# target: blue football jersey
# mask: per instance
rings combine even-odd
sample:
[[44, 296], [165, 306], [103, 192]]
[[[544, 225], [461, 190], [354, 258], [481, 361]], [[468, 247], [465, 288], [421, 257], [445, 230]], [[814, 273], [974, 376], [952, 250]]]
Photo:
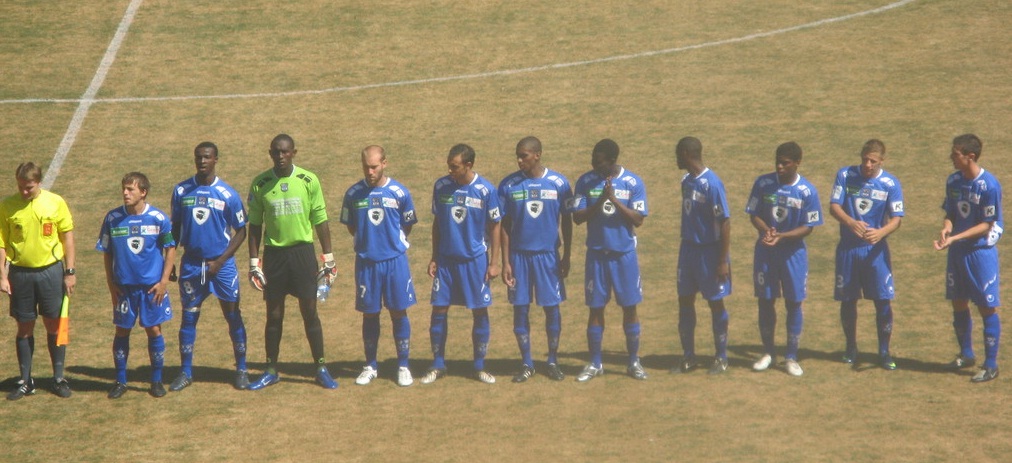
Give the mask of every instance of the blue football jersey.
[[1001, 185], [991, 173], [982, 169], [977, 177], [970, 180], [965, 179], [959, 171], [955, 172], [948, 177], [946, 187], [946, 197], [941, 206], [953, 224], [952, 235], [960, 233], [982, 222], [989, 222], [993, 224], [990, 233], [974, 240], [957, 242], [952, 246], [959, 248], [989, 247], [995, 245], [1003, 232], [1002, 198]]
[[171, 223], [168, 217], [160, 210], [148, 204], [140, 215], [129, 215], [124, 205], [109, 211], [104, 219], [96, 246], [97, 250], [112, 254], [114, 277], [117, 284], [124, 285], [154, 285], [161, 280], [164, 263], [162, 249], [176, 246], [171, 234]]
[[416, 212], [410, 192], [405, 186], [389, 177], [384, 185], [372, 187], [363, 179], [348, 189], [344, 197], [340, 218], [341, 222], [355, 229], [354, 248], [359, 257], [376, 262], [387, 260], [405, 253], [409, 246], [403, 227], [417, 222]]
[[[884, 170], [880, 170], [879, 175], [867, 180], [861, 173], [860, 166], [851, 166], [840, 169], [835, 180], [830, 203], [840, 205], [844, 212], [853, 219], [865, 222], [872, 228], [877, 229], [885, 225], [893, 217], [904, 216], [903, 194], [900, 183], [895, 177]], [[841, 223], [840, 228], [841, 244], [848, 246], [870, 245], [858, 236], [848, 227]]]
[[[800, 174], [792, 184], [781, 185], [775, 172], [759, 176], [754, 184], [747, 203], [745, 212], [759, 217], [769, 226], [773, 228], [778, 232], [786, 232], [805, 225], [812, 227], [817, 226], [823, 223], [821, 206], [816, 189]], [[803, 245], [802, 241], [798, 239], [798, 245]]]
[[720, 178], [707, 167], [697, 178], [688, 173], [681, 180], [682, 197], [681, 240], [696, 244], [710, 244], [720, 241], [721, 222], [730, 218], [726, 191]]
[[526, 251], [543, 252], [556, 250], [561, 244], [559, 230], [561, 215], [568, 212], [564, 206], [573, 196], [569, 181], [558, 172], [546, 169], [543, 175], [537, 178], [528, 178], [523, 171], [518, 171], [504, 178], [500, 183], [498, 193], [504, 216], [511, 218], [510, 243], [510, 251]]
[[231, 241], [232, 231], [246, 226], [247, 217], [245, 208], [240, 197], [234, 189], [219, 178], [215, 178], [211, 185], [205, 186], [198, 183], [194, 177], [177, 184], [173, 191], [171, 206], [171, 220], [178, 228], [179, 242], [185, 249], [187, 255], [202, 258], [215, 258], [223, 254]]
[[[623, 252], [633, 251], [636, 247], [636, 238], [634, 227], [620, 216], [615, 206], [605, 202], [603, 206], [603, 214], [587, 222], [587, 235], [586, 244], [589, 249]], [[644, 216], [648, 215], [647, 198], [645, 184], [639, 176], [623, 168], [620, 173], [612, 180], [616, 198], [624, 205], [638, 212]], [[578, 180], [570, 209], [571, 213], [595, 206], [603, 191], [606, 178], [593, 170], [582, 175]]]
[[486, 179], [475, 173], [473, 181], [466, 185], [459, 185], [448, 176], [444, 176], [435, 182], [432, 199], [432, 212], [439, 227], [440, 235], [437, 252], [440, 256], [458, 259], [472, 259], [487, 252], [485, 237], [487, 222], [497, 223], [501, 221], [501, 210], [497, 194], [493, 185]]

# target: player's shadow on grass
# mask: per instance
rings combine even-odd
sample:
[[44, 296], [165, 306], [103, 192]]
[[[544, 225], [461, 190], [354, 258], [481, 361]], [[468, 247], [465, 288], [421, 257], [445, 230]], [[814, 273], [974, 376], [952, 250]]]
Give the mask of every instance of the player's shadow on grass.
[[[898, 370], [914, 371], [925, 373], [936, 373], [953, 374], [947, 367], [948, 362], [928, 362], [913, 358], [893, 356]], [[799, 360], [802, 364], [810, 359], [845, 365], [842, 360], [845, 353], [843, 350], [835, 351], [823, 351], [801, 348], [798, 353]], [[744, 366], [751, 368], [752, 363], [760, 357], [764, 351], [762, 345], [749, 344], [743, 345], [728, 345], [728, 352], [748, 359]], [[857, 373], [881, 368], [878, 352], [858, 352], [857, 361], [849, 368]], [[784, 347], [779, 345], [776, 351], [778, 361], [783, 361]], [[966, 369], [966, 375], [973, 375], [972, 369]]]

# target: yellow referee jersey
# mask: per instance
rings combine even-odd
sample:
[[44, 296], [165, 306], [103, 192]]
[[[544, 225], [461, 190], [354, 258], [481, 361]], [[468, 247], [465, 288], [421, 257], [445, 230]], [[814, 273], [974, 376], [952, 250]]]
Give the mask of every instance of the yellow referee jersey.
[[43, 189], [36, 198], [26, 201], [18, 194], [7, 197], [0, 204], [0, 247], [4, 248], [12, 265], [29, 268], [39, 268], [49, 266], [64, 258], [64, 249], [59, 234], [73, 230], [73, 220], [66, 202], [59, 195]]

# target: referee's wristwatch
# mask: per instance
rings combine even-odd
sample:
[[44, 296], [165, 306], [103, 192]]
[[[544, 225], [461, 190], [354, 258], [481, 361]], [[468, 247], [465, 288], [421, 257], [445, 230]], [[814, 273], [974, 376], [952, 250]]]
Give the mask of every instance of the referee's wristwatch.
[[64, 270], [64, 275], [67, 276], [71, 276], [76, 274], [76, 270], [73, 268], [68, 268]]

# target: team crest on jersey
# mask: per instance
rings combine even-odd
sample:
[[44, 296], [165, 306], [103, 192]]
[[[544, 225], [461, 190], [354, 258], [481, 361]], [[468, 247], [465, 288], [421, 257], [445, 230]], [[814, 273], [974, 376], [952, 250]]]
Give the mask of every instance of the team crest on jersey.
[[967, 218], [969, 216], [971, 208], [969, 201], [959, 201], [957, 204], [957, 208], [959, 213], [963, 218]]
[[772, 209], [772, 215], [774, 219], [777, 223], [780, 223], [787, 219], [788, 211], [786, 207], [778, 206], [774, 206]]
[[199, 225], [203, 225], [208, 219], [210, 215], [209, 209], [204, 207], [198, 207], [192, 209], [192, 216], [195, 222]]
[[281, 191], [283, 192], [287, 192], [289, 188], [289, 184], [287, 183], [281, 183], [280, 188]]
[[135, 236], [130, 238], [127, 240], [128, 248], [135, 254], [139, 254], [143, 250], [144, 246], [144, 237]]
[[368, 211], [368, 218], [371, 223], [376, 226], [381, 224], [385, 216], [385, 210], [382, 208], [373, 208]]
[[868, 213], [871, 209], [874, 202], [867, 198], [855, 198], [855, 208], [859, 214], [864, 215]]
[[466, 208], [461, 206], [455, 206], [451, 208], [451, 217], [457, 224], [461, 224], [465, 220], [467, 213]]
[[526, 203], [526, 208], [529, 215], [533, 218], [539, 217], [545, 207], [542, 201], [530, 201]]
[[609, 200], [605, 200], [602, 206], [602, 211], [606, 216], [610, 216], [614, 214], [616, 210], [615, 205]]

